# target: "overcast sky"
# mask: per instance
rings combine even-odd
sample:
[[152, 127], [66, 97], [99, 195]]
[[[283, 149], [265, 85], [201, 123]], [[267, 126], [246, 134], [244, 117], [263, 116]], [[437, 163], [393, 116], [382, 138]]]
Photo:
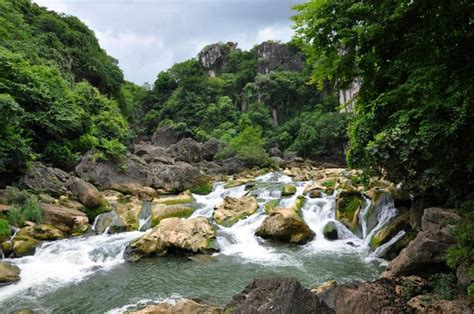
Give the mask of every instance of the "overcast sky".
[[165, 70], [175, 63], [194, 57], [205, 45], [221, 41], [225, 42], [230, 41], [238, 42], [238, 48], [249, 49], [256, 44], [269, 39], [287, 42], [291, 37], [292, 33], [290, 17], [294, 14], [290, 6], [303, 1], [299, 0], [34, 0], [35, 2], [52, 10], [78, 17], [94, 31], [101, 45], [112, 56], [118, 60], [127, 80], [140, 84], [147, 82], [153, 83], [159, 71]]

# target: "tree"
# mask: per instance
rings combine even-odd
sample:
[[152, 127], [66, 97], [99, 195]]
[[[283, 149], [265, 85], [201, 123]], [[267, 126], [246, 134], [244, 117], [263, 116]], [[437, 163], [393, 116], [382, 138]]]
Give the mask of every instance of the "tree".
[[352, 167], [360, 167], [398, 182], [418, 193], [436, 190], [438, 196], [449, 197], [454, 201], [461, 200], [474, 191], [474, 86], [472, 82], [474, 67], [471, 51], [474, 46], [474, 33], [472, 29], [472, 17], [474, 13], [474, 2], [465, 0], [452, 2], [440, 1], [384, 1], [374, 2], [343, 0], [315, 0], [295, 7], [300, 13], [295, 17], [297, 36], [314, 68], [313, 79], [321, 84], [326, 80], [332, 80], [338, 87], [345, 87], [358, 77], [362, 83], [356, 101], [356, 115], [350, 126], [350, 147], [347, 160]]

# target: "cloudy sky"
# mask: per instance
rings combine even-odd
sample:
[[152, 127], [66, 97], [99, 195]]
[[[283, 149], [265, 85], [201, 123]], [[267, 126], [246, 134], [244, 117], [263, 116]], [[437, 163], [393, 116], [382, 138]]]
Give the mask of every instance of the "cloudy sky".
[[293, 0], [34, 0], [35, 2], [52, 10], [76, 16], [94, 30], [102, 47], [118, 60], [127, 80], [141, 84], [145, 82], [153, 82], [158, 72], [167, 69], [173, 64], [196, 56], [202, 47], [208, 44], [220, 41], [231, 41], [238, 42], [238, 47], [249, 50], [256, 44], [268, 39], [288, 41], [292, 34], [290, 17], [294, 14], [290, 6], [303, 1]]

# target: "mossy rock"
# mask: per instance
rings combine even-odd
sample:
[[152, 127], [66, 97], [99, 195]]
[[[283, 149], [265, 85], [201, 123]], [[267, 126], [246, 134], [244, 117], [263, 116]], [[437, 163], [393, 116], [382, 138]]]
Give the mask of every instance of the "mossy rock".
[[108, 206], [106, 205], [95, 208], [86, 208], [84, 212], [85, 212], [88, 218], [91, 223], [94, 222], [95, 218], [99, 215], [110, 211], [112, 209]]
[[338, 233], [337, 229], [336, 224], [334, 221], [330, 221], [324, 226], [323, 233], [324, 237], [329, 240], [337, 240], [338, 238]]
[[323, 193], [319, 190], [314, 190], [310, 192], [309, 193], [309, 197], [312, 198], [321, 198], [322, 194]]
[[390, 222], [385, 226], [378, 231], [372, 238], [369, 244], [371, 249], [375, 249], [380, 246], [386, 243], [391, 239], [399, 232], [402, 230], [408, 232], [412, 230], [410, 223], [410, 214], [407, 212], [402, 214]]
[[249, 181], [247, 180], [229, 180], [224, 184], [224, 188], [227, 189], [243, 185], [247, 183]]
[[181, 218], [187, 218], [191, 216], [194, 211], [194, 208], [180, 204], [170, 205], [159, 204], [155, 204], [150, 208], [151, 216], [151, 226], [153, 227], [159, 224], [161, 220], [168, 218], [174, 217]]
[[393, 259], [399, 255], [402, 249], [403, 249], [415, 238], [417, 234], [417, 230], [411, 230], [404, 235], [389, 247], [386, 251], [382, 253], [379, 257], [384, 259], [389, 260]]
[[301, 214], [301, 210], [304, 205], [305, 201], [306, 203], [306, 198], [302, 195], [300, 195], [296, 198], [295, 203], [292, 208], [296, 213]]
[[361, 209], [364, 205], [365, 201], [360, 193], [355, 191], [346, 191], [340, 193], [337, 199], [336, 204], [336, 219], [346, 225], [351, 231], [356, 232], [359, 230], [359, 213]]
[[268, 201], [264, 206], [264, 208], [266, 213], [270, 213], [274, 208], [278, 207], [279, 203], [280, 203], [281, 199], [275, 199]]
[[197, 186], [192, 189], [191, 190], [192, 193], [200, 195], [207, 195], [212, 192], [213, 188], [212, 183], [210, 182], [208, 182], [201, 185]]
[[226, 227], [230, 227], [238, 221], [247, 217], [254, 214], [258, 209], [258, 204], [255, 198], [251, 196], [246, 196], [239, 198], [237, 198], [226, 196], [223, 201], [223, 202], [216, 206], [214, 210], [213, 217], [216, 223]]
[[13, 252], [16, 257], [21, 257], [31, 255], [33, 255], [37, 246], [39, 246], [41, 242], [31, 237], [25, 236], [17, 236], [19, 235], [15, 236], [12, 242], [13, 242], [13, 246], [12, 248]]
[[281, 192], [281, 196], [291, 196], [295, 194], [297, 190], [296, 186], [291, 184], [287, 184], [283, 186]]
[[180, 195], [167, 196], [163, 196], [159, 198], [155, 198], [152, 202], [162, 204], [169, 205], [191, 203], [195, 201], [195, 200], [190, 191], [186, 191], [179, 194]]
[[5, 220], [4, 219], [0, 219], [0, 243], [9, 239], [11, 235], [11, 231], [9, 223]]

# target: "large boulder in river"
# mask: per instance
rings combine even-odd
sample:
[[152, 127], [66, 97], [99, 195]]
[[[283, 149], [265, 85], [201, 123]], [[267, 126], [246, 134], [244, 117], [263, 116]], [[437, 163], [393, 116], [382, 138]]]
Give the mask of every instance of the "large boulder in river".
[[261, 226], [256, 230], [256, 235], [266, 239], [270, 239], [293, 244], [304, 244], [313, 239], [315, 234], [300, 216], [296, 213], [294, 209], [284, 208], [274, 208], [271, 212], [264, 220]]
[[338, 234], [338, 230], [335, 222], [334, 221], [330, 221], [324, 226], [323, 230], [323, 234], [326, 239], [331, 240], [337, 240], [339, 236]]
[[258, 204], [256, 200], [253, 196], [245, 196], [241, 198], [237, 198], [226, 196], [221, 204], [220, 204], [215, 207], [213, 217], [216, 222], [217, 223], [224, 226], [229, 227], [241, 219], [245, 218], [255, 213], [258, 208]]
[[94, 209], [107, 206], [107, 202], [97, 189], [96, 187], [89, 183], [81, 179], [76, 177], [72, 177], [66, 182], [66, 186], [79, 201], [88, 208]]
[[15, 265], [14, 265], [0, 261], [0, 286], [3, 285], [10, 284], [20, 280], [20, 268]]
[[174, 304], [165, 302], [161, 303], [157, 305], [149, 305], [143, 309], [138, 311], [132, 312], [129, 314], [194, 314], [219, 314], [223, 313], [223, 309], [215, 306], [192, 300], [186, 299], [181, 299], [176, 301]]
[[341, 191], [338, 195], [336, 201], [336, 219], [348, 227], [352, 232], [356, 232], [360, 231], [359, 224], [359, 214], [361, 210], [365, 203], [365, 201], [361, 193], [357, 191]]
[[88, 230], [89, 222], [88, 218], [86, 214], [80, 211], [62, 206], [42, 203], [41, 202], [40, 207], [43, 213], [43, 222], [47, 224], [52, 225], [57, 228], [66, 233], [77, 234], [81, 234]]
[[127, 231], [138, 230], [139, 224], [139, 217], [145, 203], [135, 196], [123, 197], [119, 202], [115, 204], [115, 212], [120, 219], [120, 221], [127, 227], [123, 228], [127, 230]]
[[294, 278], [259, 278], [253, 280], [243, 291], [233, 296], [231, 300], [225, 307], [225, 313], [239, 313], [243, 314], [264, 313], [286, 313], [290, 314], [311, 313], [319, 314], [326, 313], [336, 313], [324, 303], [320, 301], [317, 296], [309, 290], [305, 288]]
[[12, 250], [15, 257], [21, 257], [25, 256], [32, 255], [35, 253], [36, 247], [40, 245], [41, 241], [38, 240], [26, 235], [18, 235], [13, 238], [12, 243]]
[[66, 181], [69, 179], [69, 175], [65, 172], [57, 168], [49, 167], [39, 162], [32, 162], [30, 167], [28, 167], [24, 175], [20, 179], [20, 183], [23, 188], [33, 190], [37, 192], [41, 192], [51, 194], [56, 196], [64, 194], [67, 192], [67, 188], [65, 186]]
[[36, 249], [41, 243], [41, 241], [50, 241], [59, 239], [64, 238], [65, 235], [63, 231], [51, 225], [43, 224], [38, 225], [28, 226], [20, 229], [12, 239], [12, 249], [15, 257], [21, 257], [29, 255], [33, 255]]
[[163, 219], [160, 224], [144, 235], [130, 243], [126, 248], [124, 254], [124, 258], [129, 261], [136, 261], [143, 257], [156, 255], [160, 256], [168, 254], [188, 255], [197, 254], [205, 254], [215, 251], [214, 244], [216, 233], [213, 227], [205, 217], [198, 217], [184, 220], [177, 218], [171, 218]]
[[181, 218], [187, 218], [193, 214], [194, 210], [192, 207], [186, 206], [182, 204], [167, 205], [163, 204], [153, 204], [150, 209], [151, 221], [151, 227], [158, 225], [163, 219], [174, 217]]
[[453, 224], [461, 218], [454, 212], [437, 208], [426, 208], [422, 218], [422, 229], [406, 248], [401, 251], [400, 255], [391, 261], [386, 270], [381, 276], [384, 277], [390, 277], [400, 275], [410, 275], [422, 272], [426, 273], [435, 272], [446, 269], [446, 267], [444, 255], [447, 249], [457, 244], [456, 238], [452, 234]]

